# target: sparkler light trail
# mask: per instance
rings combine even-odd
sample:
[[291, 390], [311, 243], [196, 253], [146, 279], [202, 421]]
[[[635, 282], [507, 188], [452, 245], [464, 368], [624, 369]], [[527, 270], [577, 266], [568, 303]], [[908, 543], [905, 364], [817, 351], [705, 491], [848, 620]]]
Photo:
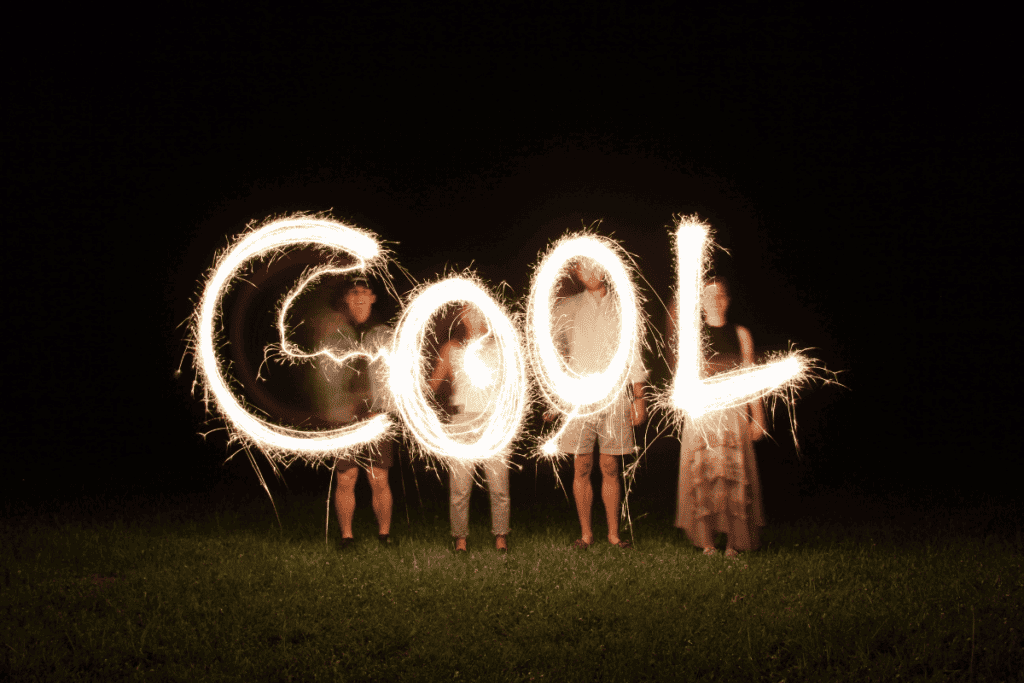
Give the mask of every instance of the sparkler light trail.
[[[275, 220], [243, 236], [222, 255], [206, 282], [192, 329], [195, 362], [209, 399], [211, 395], [217, 409], [227, 420], [232, 436], [259, 446], [272, 459], [285, 461], [296, 455], [315, 462], [322, 462], [357, 446], [372, 442], [385, 434], [391, 424], [385, 414], [356, 424], [323, 432], [305, 432], [270, 423], [249, 412], [228, 386], [216, 350], [216, 330], [222, 315], [222, 301], [232, 282], [249, 262], [292, 246], [311, 244], [350, 254], [357, 263], [349, 269], [367, 269], [385, 256], [373, 234], [327, 219], [304, 216]], [[327, 351], [304, 354], [286, 340], [284, 321], [288, 306], [306, 284], [326, 273], [328, 269], [315, 272], [289, 294], [279, 314], [279, 329], [282, 351], [295, 357], [311, 357]]]
[[[529, 295], [527, 309], [527, 336], [531, 365], [541, 390], [549, 404], [565, 416], [560, 429], [541, 448], [546, 455], [555, 455], [557, 439], [574, 417], [600, 412], [612, 403], [627, 381], [631, 363], [641, 343], [641, 324], [637, 294], [620, 247], [611, 239], [584, 233], [564, 237], [542, 260], [537, 270]], [[620, 313], [620, 327], [615, 351], [604, 371], [582, 374], [572, 371], [555, 343], [560, 322], [553, 319], [554, 299], [565, 264], [580, 258], [590, 259], [604, 270]]]
[[[414, 294], [402, 314], [397, 327], [390, 361], [389, 386], [402, 419], [418, 444], [425, 450], [443, 459], [478, 462], [490, 458], [502, 456], [519, 433], [525, 414], [527, 402], [527, 386], [525, 362], [520, 337], [509, 316], [478, 283], [466, 278], [452, 277], [435, 283]], [[472, 429], [456, 428], [443, 424], [428, 400], [423, 353], [427, 325], [436, 311], [453, 302], [467, 302], [482, 312], [496, 343], [500, 361], [497, 368], [476, 369], [474, 382], [487, 383], [488, 373], [495, 388], [492, 401], [479, 424], [474, 423]], [[479, 361], [472, 343], [467, 350], [467, 373], [474, 373], [472, 357]]]
[[694, 419], [768, 395], [804, 377], [808, 369], [808, 362], [796, 351], [780, 359], [755, 367], [745, 367], [719, 374], [705, 380], [700, 379], [703, 361], [701, 331], [701, 297], [707, 266], [710, 244], [708, 227], [694, 216], [681, 218], [676, 232], [676, 243], [678, 278], [677, 337], [677, 367], [668, 402], [672, 408]]

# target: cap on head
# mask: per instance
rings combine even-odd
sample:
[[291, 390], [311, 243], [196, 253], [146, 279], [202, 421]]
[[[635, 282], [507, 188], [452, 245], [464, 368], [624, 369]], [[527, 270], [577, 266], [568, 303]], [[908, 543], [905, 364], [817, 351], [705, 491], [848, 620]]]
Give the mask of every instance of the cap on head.
[[346, 292], [353, 288], [360, 287], [371, 290], [372, 292], [373, 288], [369, 280], [365, 275], [360, 273], [349, 277], [346, 281], [343, 287], [343, 292]]

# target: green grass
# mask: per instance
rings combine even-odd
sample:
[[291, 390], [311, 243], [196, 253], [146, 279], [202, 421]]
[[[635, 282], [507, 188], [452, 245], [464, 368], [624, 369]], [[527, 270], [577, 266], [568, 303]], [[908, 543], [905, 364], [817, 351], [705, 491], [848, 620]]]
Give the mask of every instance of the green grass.
[[125, 503], [117, 514], [89, 509], [84, 505], [7, 517], [1, 526], [0, 680], [480, 680], [484, 681], [707, 680], [1024, 680], [1024, 640], [1020, 636], [1024, 575], [1019, 540], [957, 527], [957, 514], [911, 531], [884, 524], [837, 525], [797, 523], [766, 529], [764, 550], [732, 560], [705, 557], [678, 539], [666, 514], [651, 513], [634, 524], [637, 550], [625, 553], [602, 544], [582, 553], [568, 547], [579, 529], [569, 504], [515, 511], [511, 553], [500, 557], [491, 547], [483, 508], [475, 508], [468, 556], [450, 552], [445, 508], [416, 508], [409, 524], [396, 509], [397, 548], [378, 548], [368, 505], [357, 510], [357, 534], [364, 540], [342, 555], [324, 546], [324, 500], [296, 497], [281, 506], [282, 530], [265, 500], [236, 509], [184, 502]]

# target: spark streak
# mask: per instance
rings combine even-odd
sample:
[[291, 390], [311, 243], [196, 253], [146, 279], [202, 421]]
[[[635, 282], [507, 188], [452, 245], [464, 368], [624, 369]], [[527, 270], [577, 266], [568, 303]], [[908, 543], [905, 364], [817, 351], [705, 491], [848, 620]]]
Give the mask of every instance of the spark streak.
[[701, 333], [701, 296], [707, 266], [709, 245], [708, 226], [694, 217], [681, 218], [676, 235], [676, 245], [678, 274], [677, 343], [678, 364], [670, 396], [670, 406], [694, 419], [768, 395], [806, 376], [808, 366], [806, 360], [797, 352], [760, 366], [739, 368], [704, 380], [700, 378], [703, 361]]
[[[298, 455], [312, 461], [323, 461], [351, 448], [374, 441], [383, 435], [391, 424], [387, 416], [381, 415], [354, 425], [321, 432], [305, 432], [270, 423], [250, 413], [235, 396], [227, 385], [216, 351], [216, 327], [222, 315], [222, 301], [232, 281], [249, 261], [290, 246], [313, 244], [348, 253], [355, 258], [358, 269], [364, 269], [383, 257], [381, 248], [372, 234], [326, 219], [302, 216], [274, 221], [244, 236], [222, 256], [205, 284], [193, 330], [193, 337], [196, 350], [195, 361], [206, 390], [227, 421], [234, 437], [246, 439], [259, 446], [272, 459], [286, 460], [289, 455]], [[321, 270], [313, 274], [291, 293], [278, 318], [282, 350], [306, 357], [318, 354], [303, 354], [287, 342], [283, 321], [289, 303], [305, 285], [326, 271]]]
[[[399, 321], [390, 362], [389, 385], [402, 419], [418, 444], [425, 450], [439, 457], [460, 461], [478, 461], [503, 455], [520, 432], [527, 404], [527, 386], [525, 362], [520, 337], [508, 315], [478, 283], [465, 278], [450, 278], [430, 285], [414, 295], [405, 308]], [[428, 401], [422, 352], [428, 323], [437, 310], [453, 302], [471, 303], [481, 311], [497, 344], [500, 360], [499, 368], [485, 368], [486, 372], [493, 373], [494, 397], [479, 423], [474, 422], [472, 429], [455, 429], [442, 423]], [[466, 351], [467, 360], [475, 355]], [[475, 437], [472, 441], [462, 437]]]

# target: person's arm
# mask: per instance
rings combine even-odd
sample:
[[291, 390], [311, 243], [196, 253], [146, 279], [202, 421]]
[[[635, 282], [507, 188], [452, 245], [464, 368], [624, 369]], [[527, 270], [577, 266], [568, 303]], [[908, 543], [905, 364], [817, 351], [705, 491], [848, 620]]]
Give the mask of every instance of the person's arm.
[[[766, 418], [762, 398], [757, 398], [748, 403], [750, 417], [750, 437], [754, 442], [766, 436]], [[754, 364], [754, 346], [750, 332], [745, 327], [737, 326], [737, 333], [739, 341], [743, 366], [751, 368]]]
[[645, 382], [634, 382], [632, 385], [632, 399], [631, 403], [632, 413], [631, 424], [635, 426], [639, 425], [645, 421], [646, 417], [645, 386]]
[[638, 426], [646, 420], [646, 410], [645, 387], [648, 374], [643, 361], [639, 343], [633, 350], [629, 375], [629, 389], [631, 393], [631, 426]]
[[373, 328], [367, 336], [365, 343], [373, 357], [369, 367], [371, 396], [371, 409], [367, 417], [373, 417], [382, 413], [395, 413], [396, 407], [388, 383], [385, 357], [391, 348], [393, 340], [393, 330], [389, 327], [381, 325]]
[[459, 343], [455, 341], [449, 341], [442, 346], [437, 360], [428, 383], [432, 391], [436, 393], [440, 387], [442, 382], [452, 377], [452, 370], [450, 356], [453, 347]]

